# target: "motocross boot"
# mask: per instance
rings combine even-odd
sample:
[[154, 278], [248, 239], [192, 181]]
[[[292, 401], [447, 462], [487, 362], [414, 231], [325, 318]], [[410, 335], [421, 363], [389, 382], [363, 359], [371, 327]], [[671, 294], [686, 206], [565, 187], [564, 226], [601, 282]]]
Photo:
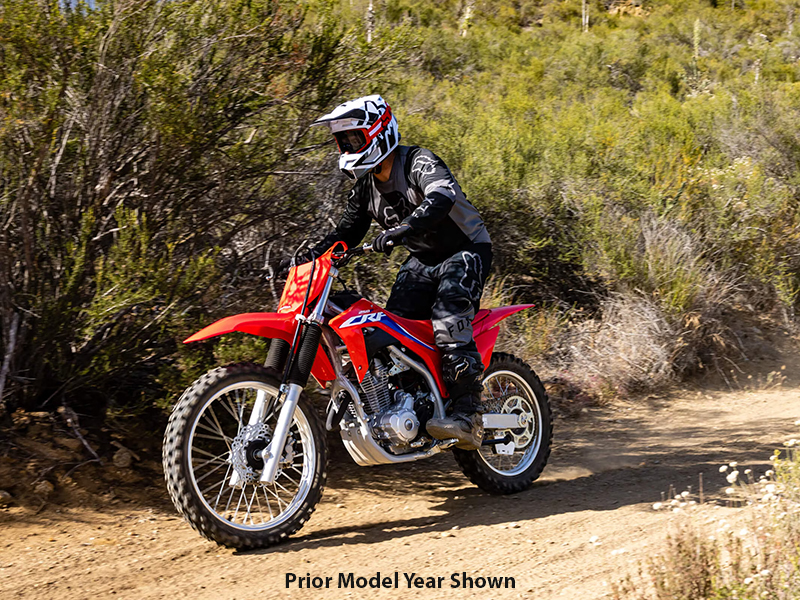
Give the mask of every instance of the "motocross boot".
[[427, 421], [426, 430], [435, 439], [458, 439], [455, 447], [466, 450], [475, 450], [481, 447], [483, 435], [483, 428], [481, 412], [481, 395], [482, 387], [480, 379], [483, 369], [479, 355], [476, 351], [462, 354], [447, 354], [443, 356], [442, 366], [444, 379], [451, 396], [454, 400], [451, 415], [443, 418], [433, 418]]

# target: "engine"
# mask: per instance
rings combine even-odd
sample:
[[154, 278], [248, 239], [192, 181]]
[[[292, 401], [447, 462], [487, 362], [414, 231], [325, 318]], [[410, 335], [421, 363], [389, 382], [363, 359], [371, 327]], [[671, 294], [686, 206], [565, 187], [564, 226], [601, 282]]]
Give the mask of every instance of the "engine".
[[417, 437], [420, 424], [414, 408], [414, 397], [405, 392], [398, 390], [395, 394], [396, 403], [391, 408], [380, 415], [377, 426], [383, 433], [386, 439], [390, 442], [393, 452], [406, 447]]
[[368, 414], [373, 415], [377, 415], [389, 408], [391, 402], [388, 378], [388, 370], [381, 360], [377, 358], [374, 359], [371, 371], [366, 373], [361, 384], [362, 396], [365, 402], [365, 409]]
[[400, 387], [397, 375], [409, 369], [403, 365], [394, 364], [390, 369], [380, 358], [374, 358], [371, 371], [366, 374], [360, 386], [365, 409], [371, 420], [373, 436], [395, 454], [406, 453], [424, 444], [419, 438], [424, 429], [421, 425], [421, 416], [425, 422], [432, 414], [432, 404], [427, 393], [419, 389], [413, 394]]

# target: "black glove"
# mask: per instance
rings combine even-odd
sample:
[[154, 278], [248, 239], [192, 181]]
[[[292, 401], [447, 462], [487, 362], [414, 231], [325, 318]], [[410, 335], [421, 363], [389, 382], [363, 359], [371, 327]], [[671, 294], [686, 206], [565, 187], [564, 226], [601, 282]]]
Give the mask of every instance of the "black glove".
[[373, 242], [373, 251], [381, 252], [390, 255], [395, 246], [399, 245], [403, 239], [412, 232], [411, 226], [405, 222], [388, 230], [384, 231], [377, 236]]

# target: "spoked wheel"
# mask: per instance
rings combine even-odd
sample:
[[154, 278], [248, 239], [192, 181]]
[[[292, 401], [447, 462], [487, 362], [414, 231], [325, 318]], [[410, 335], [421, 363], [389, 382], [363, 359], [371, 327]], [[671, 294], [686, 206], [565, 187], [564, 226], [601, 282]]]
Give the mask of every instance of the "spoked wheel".
[[539, 477], [549, 457], [552, 435], [552, 422], [549, 401], [540, 380], [529, 366], [519, 359], [504, 353], [494, 353], [490, 364], [484, 373], [482, 400], [484, 411], [520, 415], [520, 427], [512, 429], [486, 429], [484, 439], [505, 439], [506, 443], [493, 446], [485, 446], [473, 451], [454, 449], [454, 455], [463, 472], [474, 484], [491, 493], [506, 494], [515, 493], [526, 489]]
[[[259, 482], [264, 463], [262, 453], [271, 441], [280, 408], [277, 402], [280, 378], [276, 372], [258, 365], [242, 364], [214, 369], [197, 380], [184, 394], [172, 413], [165, 435], [163, 450], [164, 471], [169, 491], [175, 506], [192, 526], [205, 537], [225, 546], [244, 548], [264, 547], [277, 543], [301, 528], [308, 519], [319, 501], [327, 474], [325, 440], [320, 422], [308, 398], [303, 393], [296, 409], [274, 482], [269, 484]], [[252, 423], [250, 418], [256, 399], [260, 396], [266, 401], [264, 419]]]

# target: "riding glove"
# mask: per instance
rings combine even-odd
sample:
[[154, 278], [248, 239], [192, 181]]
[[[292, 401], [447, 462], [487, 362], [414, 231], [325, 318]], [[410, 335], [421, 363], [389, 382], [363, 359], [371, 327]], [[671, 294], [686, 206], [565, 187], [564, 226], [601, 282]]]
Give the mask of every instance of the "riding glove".
[[372, 245], [374, 251], [390, 254], [395, 246], [399, 245], [403, 239], [412, 232], [411, 226], [406, 223], [402, 223], [379, 234], [374, 240]]

